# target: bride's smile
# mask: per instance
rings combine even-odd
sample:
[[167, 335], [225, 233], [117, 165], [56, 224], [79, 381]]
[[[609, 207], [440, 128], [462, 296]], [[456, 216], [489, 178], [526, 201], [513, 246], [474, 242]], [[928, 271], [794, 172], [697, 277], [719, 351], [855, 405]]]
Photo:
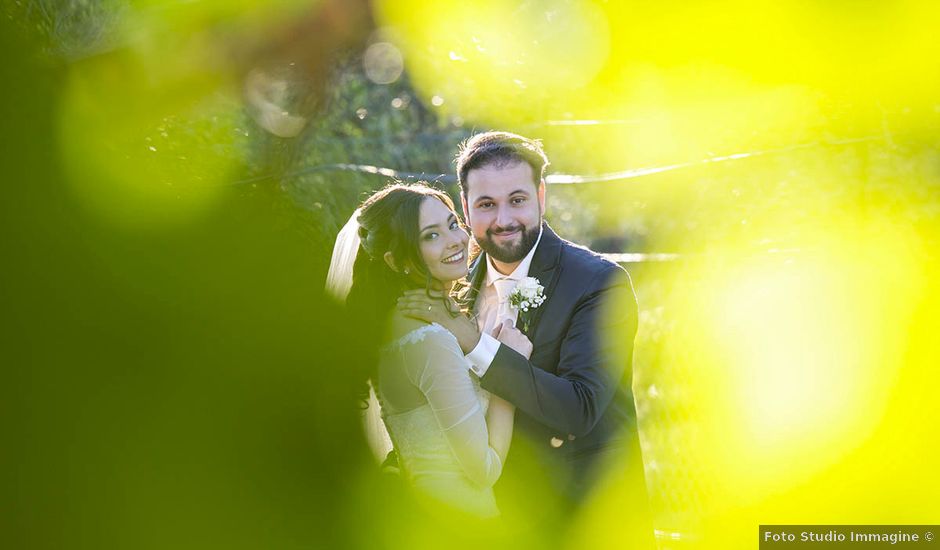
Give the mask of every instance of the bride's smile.
[[465, 257], [464, 251], [461, 251], [449, 257], [442, 260], [442, 263], [449, 264], [458, 262], [464, 259]]

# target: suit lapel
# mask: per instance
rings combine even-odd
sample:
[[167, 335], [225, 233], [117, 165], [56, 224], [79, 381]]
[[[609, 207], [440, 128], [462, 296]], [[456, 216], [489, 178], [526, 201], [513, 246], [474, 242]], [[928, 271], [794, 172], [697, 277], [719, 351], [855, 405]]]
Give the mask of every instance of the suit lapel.
[[547, 223], [543, 223], [543, 232], [530, 266], [528, 276], [535, 277], [544, 288], [545, 303], [533, 311], [533, 315], [525, 333], [534, 344], [534, 335], [543, 312], [546, 308], [558, 278], [558, 268], [562, 245], [561, 239], [551, 230]]
[[471, 313], [475, 315], [481, 286], [486, 274], [486, 252], [481, 252], [474, 261], [471, 266], [468, 278], [470, 285], [470, 289], [468, 297], [469, 309]]

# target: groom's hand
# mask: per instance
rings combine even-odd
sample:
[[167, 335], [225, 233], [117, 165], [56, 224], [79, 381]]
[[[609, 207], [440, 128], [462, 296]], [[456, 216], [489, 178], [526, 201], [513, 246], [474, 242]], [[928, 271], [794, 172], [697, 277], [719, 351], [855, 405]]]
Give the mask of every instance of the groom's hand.
[[499, 341], [514, 350], [527, 359], [529, 359], [534, 346], [527, 337], [513, 325], [512, 321], [508, 319], [504, 319], [501, 323], [496, 325], [490, 334]]
[[430, 297], [427, 290], [421, 289], [407, 291], [398, 299], [397, 308], [403, 315], [429, 323], [436, 323], [444, 327], [456, 337], [463, 352], [468, 354], [479, 343], [480, 334], [475, 323], [460, 312], [459, 308], [452, 298], [446, 297], [440, 291], [430, 291]]

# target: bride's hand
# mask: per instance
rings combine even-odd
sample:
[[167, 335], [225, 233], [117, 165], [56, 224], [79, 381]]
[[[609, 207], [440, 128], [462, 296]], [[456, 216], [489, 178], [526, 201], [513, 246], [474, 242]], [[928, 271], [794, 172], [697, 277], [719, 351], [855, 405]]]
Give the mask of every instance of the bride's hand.
[[427, 291], [423, 289], [407, 290], [397, 301], [397, 309], [404, 315], [429, 323], [439, 323], [447, 329], [450, 322], [459, 316], [460, 310], [453, 298], [446, 296], [440, 291]]
[[424, 289], [406, 291], [397, 301], [397, 310], [403, 315], [429, 323], [437, 323], [452, 333], [456, 337], [463, 352], [468, 354], [476, 346], [480, 339], [480, 335], [475, 322], [463, 315], [453, 298], [446, 296], [446, 302], [443, 302], [444, 294], [438, 291], [431, 291], [429, 297]]
[[500, 324], [496, 325], [492, 331], [492, 336], [528, 359], [533, 349], [533, 345], [529, 339], [520, 331], [514, 326], [510, 320], [506, 319]]

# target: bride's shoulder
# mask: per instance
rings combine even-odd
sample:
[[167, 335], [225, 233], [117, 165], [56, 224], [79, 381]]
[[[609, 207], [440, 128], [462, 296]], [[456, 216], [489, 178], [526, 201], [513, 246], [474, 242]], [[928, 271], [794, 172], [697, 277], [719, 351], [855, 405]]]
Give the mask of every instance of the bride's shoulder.
[[430, 335], [440, 333], [446, 335], [451, 335], [448, 331], [439, 325], [435, 323], [430, 324], [410, 318], [404, 316], [396, 312], [393, 316], [390, 325], [390, 332], [388, 340], [390, 346], [399, 346], [407, 344], [416, 343], [424, 340]]
[[406, 335], [427, 325], [427, 323], [411, 318], [407, 317], [396, 311], [391, 318], [390, 327], [389, 341], [396, 341]]

